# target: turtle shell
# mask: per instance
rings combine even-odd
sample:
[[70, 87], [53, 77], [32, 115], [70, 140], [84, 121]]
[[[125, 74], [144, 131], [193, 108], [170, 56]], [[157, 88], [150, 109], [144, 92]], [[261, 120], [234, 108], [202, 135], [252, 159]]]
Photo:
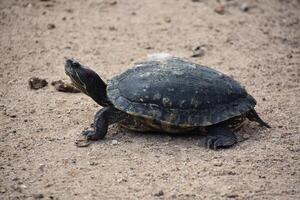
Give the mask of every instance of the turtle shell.
[[186, 127], [201, 126], [207, 126], [221, 122], [233, 117], [242, 115], [254, 107], [256, 103], [255, 99], [246, 92], [246, 91], [239, 83], [228, 76], [208, 67], [192, 63], [176, 57], [172, 57], [164, 60], [151, 60], [139, 63], [132, 69], [127, 70], [126, 72], [113, 78], [108, 82], [107, 93], [109, 98], [116, 108], [132, 115], [157, 120], [163, 123]]

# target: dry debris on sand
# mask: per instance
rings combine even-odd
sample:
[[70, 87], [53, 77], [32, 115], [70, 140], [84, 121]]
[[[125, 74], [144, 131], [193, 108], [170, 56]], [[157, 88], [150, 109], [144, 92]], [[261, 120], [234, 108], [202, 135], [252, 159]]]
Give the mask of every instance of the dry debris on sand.
[[[300, 136], [299, 132], [300, 107], [299, 103], [300, 85], [300, 12], [300, 4], [298, 0], [251, 1], [165, 0], [81, 0], [75, 1], [59, 0], [0, 0], [0, 79], [1, 83], [0, 92], [0, 199], [230, 199], [300, 199]], [[253, 123], [248, 124], [239, 131], [240, 143], [232, 148], [219, 151], [210, 151], [196, 146], [198, 136], [192, 135], [178, 137], [160, 134], [133, 133], [120, 129], [117, 125], [111, 126], [105, 140], [91, 143], [87, 148], [78, 148], [74, 143], [80, 132], [92, 122], [95, 113], [100, 107], [84, 94], [67, 94], [50, 87], [32, 91], [28, 86], [28, 80], [33, 76], [46, 78], [48, 80], [63, 80], [67, 78], [64, 71], [64, 57], [73, 57], [93, 68], [106, 79], [121, 73], [146, 56], [158, 52], [165, 52], [188, 58], [194, 62], [207, 65], [232, 76], [244, 85], [257, 101], [257, 110], [261, 117], [273, 127], [269, 130], [263, 129]], [[191, 57], [193, 50], [198, 45], [205, 45], [205, 53], [197, 52], [198, 56]], [[214, 10], [222, 5], [217, 14]]]

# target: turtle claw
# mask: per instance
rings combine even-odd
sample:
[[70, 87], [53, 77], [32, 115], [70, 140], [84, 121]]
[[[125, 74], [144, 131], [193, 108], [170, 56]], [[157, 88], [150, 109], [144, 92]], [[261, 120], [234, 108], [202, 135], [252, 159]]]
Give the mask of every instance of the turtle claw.
[[81, 133], [81, 134], [85, 136], [86, 136], [87, 140], [96, 140], [103, 139], [101, 136], [101, 135], [95, 133], [97, 132], [90, 130], [86, 130]]
[[209, 135], [199, 141], [198, 145], [210, 149], [216, 150], [221, 148], [225, 148], [229, 147], [233, 145], [237, 142], [237, 139], [233, 132], [231, 132], [228, 128], [224, 127], [220, 126], [222, 127], [213, 127], [208, 133]]
[[91, 132], [94, 132], [90, 130], [84, 130], [86, 131], [82, 131], [81, 134], [81, 135], [86, 136]]
[[230, 138], [222, 136], [223, 135], [216, 135], [212, 136], [208, 136], [204, 138], [199, 141], [198, 145], [209, 149], [217, 150], [217, 149], [229, 147], [235, 144], [236, 142]]

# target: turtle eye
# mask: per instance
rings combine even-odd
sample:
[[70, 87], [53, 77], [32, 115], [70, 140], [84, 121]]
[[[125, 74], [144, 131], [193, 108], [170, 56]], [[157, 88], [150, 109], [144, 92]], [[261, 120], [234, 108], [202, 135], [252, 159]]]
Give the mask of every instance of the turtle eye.
[[80, 64], [78, 62], [74, 61], [72, 65], [75, 69], [76, 68], [80, 67]]
[[72, 59], [67, 59], [66, 62], [66, 66], [68, 66], [72, 68], [77, 68], [81, 66], [80, 63], [75, 60], [71, 58]]

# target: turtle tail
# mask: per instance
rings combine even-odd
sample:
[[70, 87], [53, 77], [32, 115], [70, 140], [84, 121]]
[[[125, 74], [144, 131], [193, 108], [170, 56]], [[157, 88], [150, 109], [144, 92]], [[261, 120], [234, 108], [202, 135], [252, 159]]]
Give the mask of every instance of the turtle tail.
[[254, 109], [252, 109], [248, 112], [247, 112], [246, 116], [250, 121], [254, 121], [258, 123], [259, 123], [260, 126], [265, 126], [263, 127], [271, 128], [271, 126], [269, 125], [260, 118]]

